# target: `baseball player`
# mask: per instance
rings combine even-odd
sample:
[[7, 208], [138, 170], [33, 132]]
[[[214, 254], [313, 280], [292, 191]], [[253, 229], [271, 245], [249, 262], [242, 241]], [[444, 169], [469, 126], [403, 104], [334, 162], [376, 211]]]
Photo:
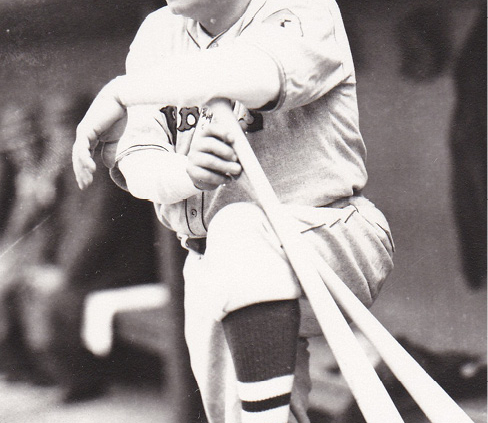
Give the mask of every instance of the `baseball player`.
[[73, 165], [80, 188], [90, 185], [95, 169], [90, 153], [100, 135], [127, 113], [127, 126], [118, 143], [111, 173], [114, 181], [137, 197], [152, 201], [161, 222], [176, 232], [189, 252], [185, 265], [185, 331], [193, 370], [198, 383], [208, 419], [212, 423], [265, 423], [308, 422], [307, 401], [310, 385], [306, 337], [317, 333], [317, 325], [278, 241], [260, 208], [256, 205], [232, 146], [235, 135], [223, 122], [211, 122], [201, 131], [194, 131], [199, 119], [213, 120], [205, 104], [214, 97], [232, 100], [234, 111], [284, 208], [298, 220], [304, 237], [363, 302], [370, 306], [392, 267], [393, 245], [387, 220], [375, 206], [360, 194], [367, 180], [364, 143], [359, 130], [354, 67], [340, 13], [334, 0], [213, 0], [169, 0], [168, 5], [149, 15], [139, 30], [127, 58], [127, 72], [104, 87], [79, 125], [73, 151]]

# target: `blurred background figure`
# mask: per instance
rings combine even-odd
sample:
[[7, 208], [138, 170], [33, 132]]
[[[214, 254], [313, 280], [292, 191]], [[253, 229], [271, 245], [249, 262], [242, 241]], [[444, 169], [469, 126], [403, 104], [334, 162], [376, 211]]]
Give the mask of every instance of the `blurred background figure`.
[[110, 357], [102, 359], [96, 357], [83, 347], [80, 331], [84, 298], [90, 291], [157, 281], [156, 257], [154, 245], [153, 210], [149, 203], [136, 200], [113, 184], [101, 160], [97, 158], [100, 171], [91, 189], [82, 192], [77, 188], [70, 165], [71, 146], [76, 126], [89, 104], [89, 98], [73, 95], [54, 95], [42, 102], [41, 112], [36, 117], [17, 108], [6, 110], [2, 124], [4, 140], [8, 134], [8, 144], [17, 147], [8, 153], [15, 157], [12, 190], [7, 197], [12, 202], [2, 237], [2, 265], [1, 272], [3, 353], [11, 357], [4, 368], [12, 380], [26, 379], [38, 383], [59, 383], [63, 388], [63, 401], [70, 402], [93, 398], [103, 393], [109, 374], [114, 371]]
[[462, 46], [456, 51], [451, 24], [451, 8], [431, 4], [415, 8], [405, 16], [398, 26], [398, 38], [401, 55], [400, 71], [406, 77], [418, 83], [425, 83], [441, 76], [448, 70], [452, 70], [454, 83], [455, 103], [451, 123], [449, 142], [451, 158], [452, 204], [459, 237], [462, 266], [468, 286], [473, 289], [486, 287], [487, 259], [486, 224], [487, 220], [486, 201], [487, 129], [486, 64], [487, 48], [486, 1], [482, 0], [478, 2], [477, 15]]
[[432, 4], [428, 4], [413, 8], [398, 22], [397, 35], [401, 56], [400, 67], [400, 74], [418, 83], [423, 83], [431, 81], [435, 78], [440, 77], [447, 69], [453, 50], [453, 41], [451, 37], [451, 31], [448, 8], [442, 8]]
[[452, 120], [450, 143], [453, 170], [452, 175], [454, 213], [459, 232], [460, 247], [463, 267], [468, 285], [474, 289], [486, 287], [487, 275], [487, 142], [487, 94], [486, 90], [487, 78], [486, 58], [487, 54], [487, 37], [486, 2], [481, 2], [476, 20], [465, 43], [457, 57], [454, 70], [454, 79], [456, 94], [456, 104]]
[[2, 212], [0, 247], [0, 340], [2, 344], [2, 366], [12, 380], [25, 379], [28, 372], [33, 378], [35, 373], [31, 357], [29, 357], [24, 344], [25, 340], [21, 333], [20, 322], [18, 318], [20, 288], [27, 269], [40, 262], [46, 239], [45, 227], [33, 232], [26, 238], [29, 231], [46, 218], [48, 211], [54, 200], [55, 187], [40, 186], [37, 172], [40, 164], [42, 142], [37, 118], [31, 109], [19, 105], [11, 104], [4, 108], [0, 117], [1, 139], [1, 156], [3, 165], [2, 180]]

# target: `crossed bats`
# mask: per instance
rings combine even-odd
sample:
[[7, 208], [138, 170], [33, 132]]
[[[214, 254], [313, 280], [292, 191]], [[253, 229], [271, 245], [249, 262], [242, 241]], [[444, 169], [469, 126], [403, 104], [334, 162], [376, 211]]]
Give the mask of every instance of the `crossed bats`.
[[300, 282], [341, 371], [363, 415], [368, 423], [393, 423], [404, 422], [393, 402], [339, 308], [339, 305], [376, 349], [381, 357], [432, 423], [474, 423], [468, 416], [438, 384], [424, 370], [361, 302], [327, 264], [303, 239], [294, 219], [287, 215], [259, 163], [244, 133], [240, 127], [227, 100], [214, 99], [208, 105], [215, 121], [223, 121], [231, 125], [236, 125], [236, 138], [233, 147], [254, 191], [258, 201], [280, 241], [290, 263]]

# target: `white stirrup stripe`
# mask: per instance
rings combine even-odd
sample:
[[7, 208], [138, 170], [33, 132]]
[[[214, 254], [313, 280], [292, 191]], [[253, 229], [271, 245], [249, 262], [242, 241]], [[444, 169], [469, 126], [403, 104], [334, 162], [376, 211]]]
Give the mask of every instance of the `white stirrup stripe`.
[[264, 381], [256, 382], [238, 382], [237, 388], [239, 397], [241, 400], [248, 401], [259, 401], [264, 399], [276, 397], [291, 392], [293, 384], [293, 375], [287, 375]]

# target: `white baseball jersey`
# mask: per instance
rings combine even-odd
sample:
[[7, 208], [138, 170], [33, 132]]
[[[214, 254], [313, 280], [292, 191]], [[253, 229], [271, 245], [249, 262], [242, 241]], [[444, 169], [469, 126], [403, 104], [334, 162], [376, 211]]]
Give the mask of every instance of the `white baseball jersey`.
[[[286, 209], [303, 223], [304, 238], [367, 305], [372, 303], [392, 265], [393, 248], [386, 220], [376, 208], [361, 196], [355, 196], [366, 184], [365, 147], [359, 131], [354, 69], [349, 47], [337, 4], [332, 0], [251, 0], [243, 16], [229, 29], [211, 38], [197, 22], [172, 13], [165, 7], [148, 16], [136, 36], [127, 59], [127, 74], [138, 75], [140, 70], [164, 63], [166, 57], [227, 45], [238, 55], [243, 46], [254, 45], [274, 60], [280, 75], [280, 91], [276, 101], [260, 110], [250, 111], [237, 102], [234, 113], [247, 124], [247, 136], [269, 180]], [[220, 320], [228, 313], [255, 303], [295, 298], [301, 295], [300, 287], [263, 214], [256, 206], [242, 203], [253, 201], [253, 195], [246, 182], [245, 175], [212, 191], [202, 192], [194, 187], [186, 171], [186, 158], [204, 105], [192, 104], [177, 108], [171, 104], [129, 107], [127, 127], [117, 146], [116, 164], [112, 171], [113, 178], [120, 186], [126, 187], [124, 178], [117, 166], [126, 173], [129, 186], [149, 184], [157, 190], [154, 178], [171, 187], [150, 195], [161, 221], [176, 232], [193, 237], [206, 237], [208, 224], [214, 216], [205, 254], [189, 253], [184, 267], [185, 289], [185, 336], [208, 419], [213, 423], [241, 422], [235, 375]], [[309, 390], [308, 357], [300, 342], [290, 422], [307, 423], [306, 402]], [[156, 179], [146, 165], [147, 152], [168, 167], [163, 176], [158, 166]], [[311, 313], [302, 310], [302, 321], [311, 322]], [[323, 207], [334, 202], [334, 207]]]
[[[131, 46], [127, 61], [127, 74], [162, 63], [167, 56], [217, 47], [223, 45], [234, 46], [237, 55], [242, 43], [252, 44], [268, 54], [276, 63], [280, 76], [280, 92], [276, 102], [259, 111], [249, 111], [237, 102], [235, 110], [237, 117], [247, 122], [247, 136], [263, 168], [282, 203], [316, 206], [324, 206], [338, 199], [350, 196], [361, 191], [367, 180], [365, 165], [365, 147], [359, 130], [354, 68], [349, 46], [338, 7], [334, 0], [316, 0], [304, 2], [300, 0], [252, 0], [243, 16], [228, 30], [211, 38], [198, 23], [190, 19], [172, 14], [168, 8], [164, 7], [147, 16]], [[155, 107], [140, 106], [129, 112], [127, 127], [117, 147], [117, 161], [143, 150], [152, 150], [161, 154], [171, 154], [179, 158], [188, 154], [194, 130], [202, 109], [202, 105], [189, 105], [177, 108], [169, 104], [162, 104]], [[189, 197], [170, 204], [155, 204], [158, 216], [163, 223], [178, 233], [194, 237], [206, 236], [207, 227], [214, 214], [225, 205], [238, 201], [252, 201], [252, 191], [247, 187], [245, 177], [208, 192], [193, 191]], [[126, 187], [122, 174], [115, 167], [112, 171], [113, 178], [121, 187]]]

